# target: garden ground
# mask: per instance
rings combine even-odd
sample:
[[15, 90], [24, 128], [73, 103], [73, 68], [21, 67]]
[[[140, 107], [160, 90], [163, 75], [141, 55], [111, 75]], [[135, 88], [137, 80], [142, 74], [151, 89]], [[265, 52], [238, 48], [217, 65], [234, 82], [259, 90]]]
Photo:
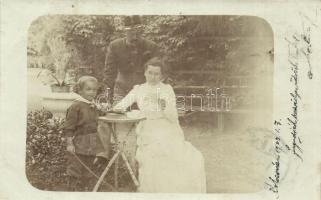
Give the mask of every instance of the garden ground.
[[238, 193], [257, 192], [263, 189], [265, 180], [268, 173], [267, 172], [271, 159], [264, 154], [257, 151], [255, 144], [251, 143], [251, 140], [246, 132], [242, 131], [229, 131], [221, 132], [213, 130], [206, 130], [202, 133], [201, 128], [193, 127], [195, 128], [190, 128], [184, 127], [186, 139], [198, 148], [203, 154], [205, 161], [207, 184], [207, 192]]

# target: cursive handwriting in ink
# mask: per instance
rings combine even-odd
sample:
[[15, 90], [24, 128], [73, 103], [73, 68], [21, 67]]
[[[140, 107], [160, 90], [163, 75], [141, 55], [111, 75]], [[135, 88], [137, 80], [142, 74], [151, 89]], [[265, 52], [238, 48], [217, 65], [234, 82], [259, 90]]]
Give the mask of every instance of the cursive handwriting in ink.
[[308, 74], [309, 79], [311, 79], [313, 78], [312, 67], [310, 60], [310, 56], [312, 53], [312, 48], [311, 35], [311, 31], [316, 28], [319, 28], [317, 24], [315, 22], [318, 17], [318, 9], [316, 9], [315, 16], [310, 16], [310, 17], [305, 14], [301, 12], [299, 13], [301, 17], [302, 21], [302, 35], [301, 33], [302, 43], [301, 52], [305, 57], [306, 58], [309, 69]]
[[298, 47], [300, 40], [297, 34], [292, 35], [293, 40], [291, 41], [286, 38], [287, 42], [288, 40], [289, 56], [288, 61], [290, 65], [291, 71], [291, 75], [290, 80], [293, 84], [294, 88], [292, 92], [290, 92], [290, 98], [292, 105], [291, 104], [292, 111], [291, 115], [287, 118], [287, 124], [290, 126], [292, 138], [292, 150], [293, 154], [297, 156], [302, 162], [303, 160], [301, 154], [303, 153], [302, 149], [299, 145], [303, 143], [302, 142], [298, 135], [297, 129], [298, 119], [299, 121], [298, 114], [298, 102], [301, 98], [299, 94], [299, 82], [298, 75], [299, 71], [298, 62], [300, 52]]
[[309, 79], [312, 79], [313, 77], [312, 68], [310, 60], [310, 56], [312, 52], [312, 48], [311, 39], [310, 34], [311, 36], [311, 27], [309, 26], [306, 27], [306, 26], [303, 21], [302, 24], [303, 34], [302, 32], [301, 36], [303, 42], [303, 46], [300, 50], [301, 52], [304, 56], [306, 58], [309, 69], [308, 74]]
[[273, 175], [268, 177], [268, 181], [264, 182], [267, 187], [269, 191], [271, 191], [276, 194], [276, 198], [278, 199], [279, 198], [279, 194], [280, 174], [280, 155], [283, 150], [282, 149], [282, 145], [280, 135], [281, 125], [282, 127], [281, 119], [279, 120], [275, 120], [274, 123], [274, 128], [273, 132], [275, 141], [274, 144], [275, 155], [275, 159], [276, 160], [272, 161], [272, 165], [274, 168], [274, 170]]

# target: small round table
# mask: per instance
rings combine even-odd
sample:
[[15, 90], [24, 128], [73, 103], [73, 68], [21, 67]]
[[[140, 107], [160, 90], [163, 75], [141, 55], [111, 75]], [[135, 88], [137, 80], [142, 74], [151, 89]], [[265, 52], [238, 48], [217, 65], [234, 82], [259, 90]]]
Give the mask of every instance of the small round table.
[[114, 173], [115, 179], [115, 187], [117, 190], [118, 186], [118, 161], [120, 155], [125, 163], [125, 164], [136, 187], [140, 186], [139, 185], [137, 178], [136, 178], [132, 169], [124, 152], [124, 144], [120, 144], [118, 140], [117, 133], [116, 124], [121, 123], [129, 123], [133, 124], [133, 125], [128, 132], [128, 134], [132, 131], [136, 124], [141, 121], [147, 119], [144, 117], [130, 118], [128, 117], [124, 114], [119, 114], [109, 113], [105, 116], [100, 117], [97, 119], [103, 123], [107, 123], [112, 136], [115, 142], [116, 146], [116, 151], [101, 175], [98, 180], [93, 190], [95, 192], [97, 191], [101, 183], [106, 175], [107, 175], [108, 171], [113, 163], [115, 162], [115, 175]]

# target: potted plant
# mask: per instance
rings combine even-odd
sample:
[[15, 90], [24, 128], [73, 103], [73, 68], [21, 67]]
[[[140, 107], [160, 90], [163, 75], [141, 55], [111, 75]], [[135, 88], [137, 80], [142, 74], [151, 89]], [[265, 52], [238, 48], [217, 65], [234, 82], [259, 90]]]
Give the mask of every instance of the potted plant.
[[46, 41], [46, 45], [48, 45], [49, 52], [46, 59], [46, 63], [44, 68], [38, 75], [42, 80], [43, 83], [50, 86], [50, 90], [42, 94], [42, 106], [57, 116], [64, 116], [66, 110], [71, 104], [76, 97], [76, 94], [71, 92], [71, 87], [75, 82], [75, 70], [71, 63], [71, 59], [74, 55], [72, 50], [66, 43], [64, 37], [55, 37], [50, 38]]
[[67, 45], [63, 37], [55, 37], [47, 40], [47, 44], [50, 50], [47, 61], [47, 65], [45, 65], [45, 69], [39, 72], [38, 77], [42, 76], [44, 84], [49, 84], [52, 92], [56, 93], [60, 92], [58, 93], [65, 92], [63, 93], [70, 92], [71, 85], [74, 83], [75, 76], [74, 75], [74, 70], [70, 67], [69, 63], [72, 56], [72, 51]]

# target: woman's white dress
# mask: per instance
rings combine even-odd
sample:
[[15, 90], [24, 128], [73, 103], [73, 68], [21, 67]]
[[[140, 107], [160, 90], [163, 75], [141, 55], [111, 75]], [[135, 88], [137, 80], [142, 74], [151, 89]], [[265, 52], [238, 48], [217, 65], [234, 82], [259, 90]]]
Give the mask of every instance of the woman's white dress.
[[[138, 189], [139, 192], [206, 192], [206, 182], [203, 155], [190, 143], [185, 141], [183, 132], [179, 124], [176, 106], [176, 101], [175, 94], [172, 87], [168, 84], [160, 83], [153, 86], [146, 83], [134, 86], [127, 96], [122, 99], [115, 107], [117, 109], [124, 109], [136, 102], [140, 110], [146, 119], [138, 124], [136, 131], [137, 133], [137, 144], [136, 159], [139, 165], [139, 179], [140, 185]], [[166, 101], [166, 106], [164, 110], [161, 109], [157, 99], [162, 99]]]

